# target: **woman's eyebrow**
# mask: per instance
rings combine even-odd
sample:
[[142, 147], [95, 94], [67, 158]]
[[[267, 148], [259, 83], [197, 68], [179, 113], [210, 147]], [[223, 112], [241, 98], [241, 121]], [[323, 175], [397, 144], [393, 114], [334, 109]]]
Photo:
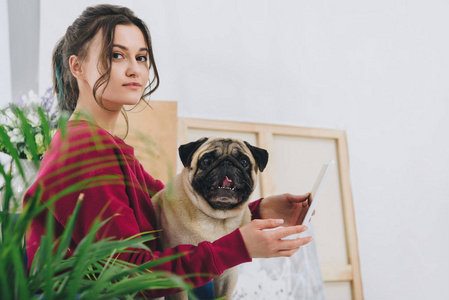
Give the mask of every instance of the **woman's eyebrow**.
[[[126, 51], [130, 50], [128, 48], [128, 47], [118, 44], [113, 44], [113, 47], [117, 47], [122, 49]], [[149, 49], [145, 47], [143, 47], [138, 50], [140, 51], [144, 51], [149, 52]]]

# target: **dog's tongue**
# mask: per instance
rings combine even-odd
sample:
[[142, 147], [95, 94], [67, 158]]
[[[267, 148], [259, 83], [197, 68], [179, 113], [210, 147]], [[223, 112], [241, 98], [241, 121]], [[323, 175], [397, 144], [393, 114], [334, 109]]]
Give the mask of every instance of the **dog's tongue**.
[[222, 187], [227, 188], [231, 188], [232, 186], [231, 187], [232, 183], [232, 180], [230, 179], [226, 176], [227, 177], [223, 180]]

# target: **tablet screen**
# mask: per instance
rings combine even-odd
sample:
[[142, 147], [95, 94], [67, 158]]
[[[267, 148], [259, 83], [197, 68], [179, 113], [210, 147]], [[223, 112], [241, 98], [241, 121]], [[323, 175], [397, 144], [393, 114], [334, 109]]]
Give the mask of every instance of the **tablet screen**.
[[313, 213], [319, 200], [320, 195], [324, 185], [335, 163], [336, 162], [332, 160], [327, 163], [323, 164], [323, 165], [318, 176], [310, 193], [312, 193], [311, 194], [308, 201], [309, 201], [309, 208], [305, 217], [303, 221], [302, 225], [307, 225], [310, 221]]

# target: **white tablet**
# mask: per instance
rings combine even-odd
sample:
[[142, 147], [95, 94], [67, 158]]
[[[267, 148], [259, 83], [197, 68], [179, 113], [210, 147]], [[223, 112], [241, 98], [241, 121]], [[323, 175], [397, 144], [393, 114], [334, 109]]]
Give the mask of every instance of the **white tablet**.
[[332, 160], [323, 165], [319, 174], [310, 193], [311, 194], [308, 200], [309, 202], [309, 208], [305, 217], [303, 221], [302, 225], [307, 225], [310, 221], [313, 213], [319, 200], [320, 195], [332, 169], [336, 161]]

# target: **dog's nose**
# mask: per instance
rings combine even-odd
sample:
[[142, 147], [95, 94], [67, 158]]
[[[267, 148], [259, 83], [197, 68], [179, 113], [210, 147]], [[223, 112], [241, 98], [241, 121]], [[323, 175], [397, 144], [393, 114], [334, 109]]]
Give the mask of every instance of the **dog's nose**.
[[226, 167], [228, 167], [232, 166], [232, 163], [230, 161], [226, 160], [224, 160], [221, 164]]

